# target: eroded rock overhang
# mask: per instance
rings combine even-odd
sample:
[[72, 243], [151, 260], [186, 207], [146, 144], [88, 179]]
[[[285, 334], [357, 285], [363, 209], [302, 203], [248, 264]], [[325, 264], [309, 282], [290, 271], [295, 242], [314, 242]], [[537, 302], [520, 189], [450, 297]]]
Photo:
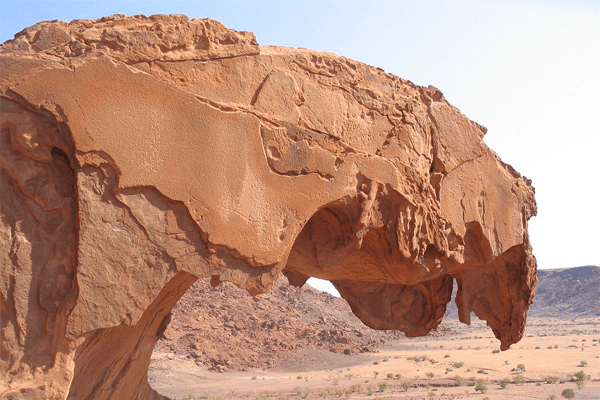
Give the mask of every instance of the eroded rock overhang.
[[[231, 31], [216, 21], [178, 16], [127, 17], [115, 16], [101, 19], [41, 23], [28, 28], [0, 47], [2, 112], [2, 174], [3, 311], [7, 382], [15, 388], [32, 378], [40, 365], [62, 377], [46, 386], [75, 398], [130, 395], [155, 396], [139, 376], [144, 376], [152, 346], [167, 322], [170, 309], [195, 277], [212, 276], [214, 284], [227, 280], [255, 294], [267, 291], [281, 272], [299, 286], [312, 276], [332, 281], [363, 323], [377, 329], [399, 329], [411, 336], [424, 335], [440, 323], [451, 296], [453, 280], [457, 280], [459, 319], [468, 324], [471, 312], [486, 320], [505, 349], [522, 337], [527, 312], [536, 288], [536, 264], [527, 235], [527, 220], [537, 212], [531, 183], [502, 161], [482, 142], [486, 129], [465, 117], [434, 87], [424, 88], [370, 66], [332, 54], [301, 49], [259, 46], [252, 33]], [[93, 357], [110, 347], [116, 334], [124, 345], [109, 365], [118, 372], [105, 372]]]

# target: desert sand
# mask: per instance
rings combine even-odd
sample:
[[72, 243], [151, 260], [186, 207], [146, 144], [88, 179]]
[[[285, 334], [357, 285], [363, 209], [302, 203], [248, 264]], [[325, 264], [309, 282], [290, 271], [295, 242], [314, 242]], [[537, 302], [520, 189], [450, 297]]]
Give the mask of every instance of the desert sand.
[[[319, 399], [323, 398], [382, 399], [537, 399], [563, 398], [560, 394], [566, 389], [573, 389], [576, 399], [600, 399], [600, 318], [566, 320], [535, 318], [528, 321], [524, 339], [506, 351], [499, 351], [499, 343], [482, 321], [476, 319], [468, 326], [452, 321], [442, 323], [453, 332], [442, 337], [406, 338], [389, 342], [376, 353], [353, 355], [342, 355], [316, 350], [299, 352], [278, 363], [272, 369], [224, 373], [211, 372], [191, 359], [167, 353], [154, 353], [149, 371], [149, 380], [152, 387], [162, 394], [177, 399]], [[587, 376], [580, 389], [574, 375], [581, 370]], [[478, 380], [486, 389], [484, 394], [476, 390]], [[500, 383], [505, 379], [509, 381], [503, 389]], [[519, 365], [525, 366], [525, 371], [517, 371]]]

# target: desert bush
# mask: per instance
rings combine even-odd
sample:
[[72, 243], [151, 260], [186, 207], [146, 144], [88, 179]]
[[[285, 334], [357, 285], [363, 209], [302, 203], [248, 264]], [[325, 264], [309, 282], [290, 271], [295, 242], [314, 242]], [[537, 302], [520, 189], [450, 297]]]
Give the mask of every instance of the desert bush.
[[575, 396], [574, 391], [571, 389], [566, 389], [561, 393], [562, 397], [569, 399], [573, 399]]
[[514, 377], [513, 382], [514, 383], [517, 385], [521, 385], [525, 383], [525, 377], [524, 379], [523, 375], [518, 375]]
[[493, 354], [497, 354], [501, 352], [500, 351], [499, 349], [496, 349], [492, 351]]
[[541, 347], [540, 346], [536, 346], [535, 349], [541, 349]]
[[387, 362], [390, 360], [388, 358], [384, 358], [383, 361], [383, 362]]
[[377, 371], [373, 371], [374, 377], [376, 378], [379, 374], [379, 372]]
[[429, 372], [425, 374], [428, 379], [432, 379], [435, 376], [433, 372]]
[[552, 395], [549, 396], [547, 400], [556, 400], [556, 396], [552, 394]]
[[401, 375], [399, 374], [395, 374], [395, 379], [397, 380], [401, 380]]
[[386, 375], [387, 379], [391, 379], [389, 380], [393, 379], [394, 375], [393, 373], [389, 373]]
[[447, 354], [443, 357], [445, 358], [449, 358], [452, 357], [448, 354]]
[[369, 396], [373, 394], [373, 389], [371, 385], [369, 385], [366, 387], [367, 395], [369, 395]]
[[525, 372], [526, 370], [526, 369], [524, 365], [525, 364], [518, 364], [516, 369], [522, 372]]
[[299, 377], [298, 375], [296, 379], [302, 379], [303, 378], [300, 374]]
[[380, 362], [376, 361], [372, 364], [375, 365], [379, 365], [379, 363]]
[[502, 379], [499, 383], [499, 384], [503, 389], [507, 387], [510, 382], [510, 379], [506, 378]]
[[462, 376], [456, 375], [455, 378], [456, 383], [460, 386], [461, 385], [464, 383], [464, 378], [460, 377]]
[[477, 373], [482, 374], [487, 374], [487, 372], [485, 370], [481, 369], [480, 368], [477, 372]]
[[464, 364], [463, 362], [456, 362], [452, 364], [453, 367], [457, 369], [461, 368], [465, 365]]
[[364, 390], [360, 384], [355, 385], [357, 386], [357, 391], [359, 394], [363, 394], [364, 392]]
[[429, 398], [435, 398], [435, 393], [433, 392], [429, 392], [428, 395]]
[[478, 391], [484, 394], [488, 391], [488, 387], [484, 384], [484, 381], [480, 380], [478, 380], [476, 384], [475, 389], [476, 393]]
[[408, 389], [412, 387], [412, 382], [410, 381], [406, 381], [401, 384], [401, 385], [407, 392], [408, 390]]
[[577, 366], [579, 367], [586, 367], [588, 365], [587, 361], [583, 360], [579, 363], [581, 364]]
[[577, 381], [575, 382], [579, 390], [580, 389], [584, 386], [584, 381]]
[[579, 381], [585, 381], [587, 378], [587, 376], [583, 370], [581, 370], [574, 374], [574, 377]]
[[388, 387], [388, 383], [386, 382], [383, 382], [379, 383], [378, 387], [380, 392], [384, 392]]
[[543, 378], [546, 383], [550, 384], [554, 384], [558, 382], [559, 382], [560, 378], [556, 376], [546, 376]]

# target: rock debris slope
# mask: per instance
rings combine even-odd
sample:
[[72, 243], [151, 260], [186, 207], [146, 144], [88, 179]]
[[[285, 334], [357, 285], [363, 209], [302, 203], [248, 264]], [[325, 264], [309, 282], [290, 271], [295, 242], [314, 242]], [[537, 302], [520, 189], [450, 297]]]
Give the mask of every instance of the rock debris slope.
[[[313, 288], [308, 284], [299, 289], [289, 285], [286, 278], [281, 275], [268, 293], [252, 297], [246, 292], [227, 282], [213, 288], [207, 279], [198, 280], [186, 293], [173, 309], [171, 322], [154, 350], [193, 358], [196, 363], [218, 372], [282, 366], [293, 354], [314, 349], [324, 350], [340, 354], [351, 354], [373, 352], [388, 341], [401, 339], [405, 336], [397, 330], [373, 330], [365, 326], [352, 313], [349, 306], [344, 300]], [[429, 335], [440, 335], [450, 330], [439, 327]]]
[[252, 33], [232, 31], [216, 21], [175, 16], [115, 16], [94, 20], [43, 22], [28, 28], [0, 46], [0, 90], [2, 113], [2, 189], [1, 394], [8, 398], [93, 399], [154, 399], [158, 397], [145, 380], [152, 349], [168, 325], [171, 308], [198, 277], [212, 276], [213, 286], [227, 280], [255, 295], [267, 291], [282, 272], [297, 286], [311, 276], [331, 280], [364, 324], [377, 329], [398, 329], [410, 336], [424, 335], [440, 323], [456, 279], [460, 320], [468, 322], [471, 310], [487, 321], [504, 350], [521, 338], [536, 283], [536, 264], [528, 239], [527, 220], [537, 212], [531, 183], [499, 159], [482, 141], [486, 130], [451, 106], [436, 87], [421, 87], [367, 65], [332, 54], [301, 49], [259, 46]]

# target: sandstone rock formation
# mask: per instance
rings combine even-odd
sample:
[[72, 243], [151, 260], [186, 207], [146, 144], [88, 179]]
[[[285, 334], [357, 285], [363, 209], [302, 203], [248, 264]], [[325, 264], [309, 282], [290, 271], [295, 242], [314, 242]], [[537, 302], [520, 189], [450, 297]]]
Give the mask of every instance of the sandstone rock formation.
[[471, 310], [487, 321], [504, 350], [521, 338], [536, 283], [536, 263], [528, 240], [527, 221], [537, 210], [530, 182], [504, 163], [482, 141], [486, 129], [464, 117], [435, 87], [425, 88], [353, 60], [311, 50], [259, 46], [252, 33], [231, 31], [216, 21], [175, 16], [114, 16], [96, 20], [42, 22], [26, 29], [0, 47], [0, 91], [2, 115], [2, 208], [0, 230], [2, 250], [0, 394], [8, 399], [158, 399], [147, 383], [146, 374], [153, 346], [168, 324], [171, 308], [197, 277], [211, 276], [213, 285], [227, 280], [254, 294], [266, 292], [282, 272], [297, 286], [311, 276], [331, 280], [359, 318], [374, 329], [400, 329], [410, 336], [423, 335], [440, 323], [455, 279], [460, 290], [457, 298], [460, 320], [468, 324]]

